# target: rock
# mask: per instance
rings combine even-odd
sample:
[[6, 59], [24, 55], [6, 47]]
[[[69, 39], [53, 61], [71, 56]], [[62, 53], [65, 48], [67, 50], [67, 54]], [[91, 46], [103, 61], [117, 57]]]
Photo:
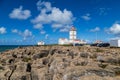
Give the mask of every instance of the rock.
[[76, 60], [73, 62], [75, 66], [85, 66], [89, 63], [88, 62], [87, 60], [77, 60], [76, 62]]
[[11, 70], [15, 70], [17, 66], [15, 65], [10, 65], [9, 68]]
[[31, 80], [39, 80], [38, 75], [34, 72], [36, 71], [31, 71]]
[[111, 70], [114, 71], [116, 76], [120, 76], [120, 67], [116, 67]]
[[88, 58], [89, 54], [84, 52], [82, 52], [81, 54], [80, 52], [80, 57], [84, 58]]
[[[31, 80], [31, 76], [30, 75], [26, 75], [23, 73], [18, 73], [20, 74], [15, 73], [11, 76], [10, 80]], [[26, 72], [26, 74], [27, 74], [27, 73]]]
[[111, 70], [115, 73], [116, 76], [119, 76], [120, 74], [120, 66], [116, 66], [108, 65], [106, 68], [106, 69]]
[[114, 49], [115, 48], [99, 48], [99, 49], [95, 47], [75, 46], [77, 47], [69, 46], [31, 46], [27, 47], [17, 48], [13, 50], [9, 50], [0, 54], [0, 80], [120, 80], [120, 76], [119, 78], [120, 72], [120, 66], [119, 68], [120, 62], [120, 54], [119, 56], [120, 51], [118, 48]]
[[27, 65], [26, 72], [31, 72], [31, 64], [29, 62]]
[[52, 49], [51, 51], [50, 49], [50, 54], [53, 55], [54, 55], [57, 50], [58, 49]]
[[97, 56], [97, 61], [101, 62], [105, 62], [105, 57], [100, 55]]
[[104, 69], [105, 68], [108, 66], [108, 63], [101, 63], [99, 64], [98, 65], [98, 66]]
[[3, 75], [8, 79], [12, 72], [13, 71], [8, 71]]
[[31, 61], [31, 58], [29, 57], [23, 57], [22, 60], [23, 62], [27, 62]]
[[17, 65], [16, 70], [18, 72], [26, 72], [27, 68], [27, 63], [23, 62], [19, 62]]
[[1, 64], [0, 66], [0, 71], [6, 70], [5, 69]]
[[109, 58], [108, 58], [106, 62], [112, 64], [112, 65], [116, 65], [119, 64], [118, 60], [115, 58], [111, 58], [113, 57]]
[[88, 55], [90, 55], [90, 58], [94, 59], [97, 58], [97, 54], [96, 53], [92, 53]]
[[109, 71], [101, 69], [95, 70], [97, 69], [89, 69], [91, 70], [87, 70], [87, 75], [89, 73], [93, 73], [97, 75], [102, 77], [107, 76], [114, 77], [115, 75], [116, 74], [112, 71]]
[[74, 52], [69, 52], [69, 54], [73, 60], [74, 57]]
[[[111, 77], [115, 76], [114, 72], [109, 71], [101, 69], [91, 69], [81, 70], [77, 69], [79, 70], [72, 69], [72, 70], [67, 71], [69, 72], [64, 73], [64, 75], [62, 79], [65, 80], [78, 80], [82, 78], [80, 77], [87, 76], [91, 76], [96, 75], [101, 77], [105, 77], [106, 76]], [[89, 79], [88, 78], [88, 80], [89, 80]]]
[[17, 55], [16, 54], [12, 54], [13, 59], [14, 58], [17, 58]]
[[47, 50], [41, 50], [43, 51], [37, 54], [34, 54], [33, 57], [33, 59], [37, 59], [45, 57], [47, 57], [49, 53]]
[[9, 64], [13, 64], [15, 60], [16, 59], [9, 59], [8, 62]]
[[53, 74], [50, 74], [48, 73], [44, 75], [45, 77], [45, 79], [43, 80], [53, 80]]

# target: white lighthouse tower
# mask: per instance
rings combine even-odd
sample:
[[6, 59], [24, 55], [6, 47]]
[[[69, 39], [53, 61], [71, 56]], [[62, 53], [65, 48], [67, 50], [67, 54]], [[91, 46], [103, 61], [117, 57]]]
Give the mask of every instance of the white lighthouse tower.
[[74, 43], [74, 42], [76, 39], [76, 35], [77, 33], [75, 27], [72, 27], [69, 32], [69, 35], [70, 43]]
[[65, 38], [60, 38], [58, 42], [60, 43], [57, 43], [61, 45], [68, 44], [74, 44], [72, 45], [81, 44], [86, 44], [87, 42], [86, 41], [77, 39], [77, 31], [75, 27], [71, 27], [70, 31], [69, 32], [69, 39]]

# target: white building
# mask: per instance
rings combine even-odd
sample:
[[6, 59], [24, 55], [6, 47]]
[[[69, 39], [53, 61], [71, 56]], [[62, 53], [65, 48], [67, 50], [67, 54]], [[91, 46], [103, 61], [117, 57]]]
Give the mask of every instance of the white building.
[[77, 33], [75, 27], [72, 27], [69, 32], [69, 41], [70, 43], [74, 43], [74, 41], [75, 41], [77, 37], [76, 36]]
[[113, 47], [120, 47], [120, 39], [115, 39], [117, 40], [110, 40], [110, 46]]
[[45, 45], [45, 42], [44, 41], [40, 41], [36, 44], [39, 45]]
[[100, 40], [97, 40], [93, 43], [99, 43], [97, 44], [102, 43], [104, 42]]
[[58, 44], [62, 45], [65, 44], [86, 44], [87, 42], [86, 41], [77, 39], [77, 31], [75, 27], [71, 27], [70, 31], [69, 32], [69, 40], [66, 38], [60, 38], [58, 42]]
[[81, 40], [77, 39], [73, 41], [72, 44], [86, 44], [87, 42], [83, 40]]
[[60, 45], [67, 44], [69, 44], [69, 40], [65, 38], [60, 38], [58, 42]]

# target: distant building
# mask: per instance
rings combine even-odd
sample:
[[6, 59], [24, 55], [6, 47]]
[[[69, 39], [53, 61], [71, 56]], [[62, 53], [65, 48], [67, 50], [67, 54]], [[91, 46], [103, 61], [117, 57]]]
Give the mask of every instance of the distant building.
[[[85, 44], [88, 43], [84, 40], [77, 40], [77, 43], [80, 44]], [[76, 41], [76, 40], [75, 39], [75, 41]]]
[[117, 40], [110, 40], [110, 46], [113, 47], [120, 47], [120, 39], [115, 39]]
[[86, 41], [77, 39], [77, 29], [75, 27], [71, 27], [70, 31], [69, 32], [69, 40], [66, 38], [60, 38], [58, 42], [58, 44], [62, 45], [67, 44], [86, 44], [87, 42]]
[[58, 44], [62, 45], [65, 44], [69, 44], [69, 43], [68, 39], [64, 38], [60, 38], [58, 42]]
[[74, 43], [77, 37], [76, 38], [77, 34], [76, 36], [77, 33], [75, 27], [72, 27], [69, 32], [69, 41], [70, 43]]
[[99, 43], [97, 44], [102, 43], [104, 43], [100, 40], [97, 40], [93, 43]]
[[40, 41], [36, 44], [39, 45], [45, 45], [45, 42], [44, 41]]

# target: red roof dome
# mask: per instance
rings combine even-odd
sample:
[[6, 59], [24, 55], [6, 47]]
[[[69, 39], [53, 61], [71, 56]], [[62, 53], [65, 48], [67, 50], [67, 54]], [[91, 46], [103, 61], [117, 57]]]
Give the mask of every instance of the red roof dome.
[[71, 27], [70, 31], [76, 31], [76, 28], [75, 27]]

